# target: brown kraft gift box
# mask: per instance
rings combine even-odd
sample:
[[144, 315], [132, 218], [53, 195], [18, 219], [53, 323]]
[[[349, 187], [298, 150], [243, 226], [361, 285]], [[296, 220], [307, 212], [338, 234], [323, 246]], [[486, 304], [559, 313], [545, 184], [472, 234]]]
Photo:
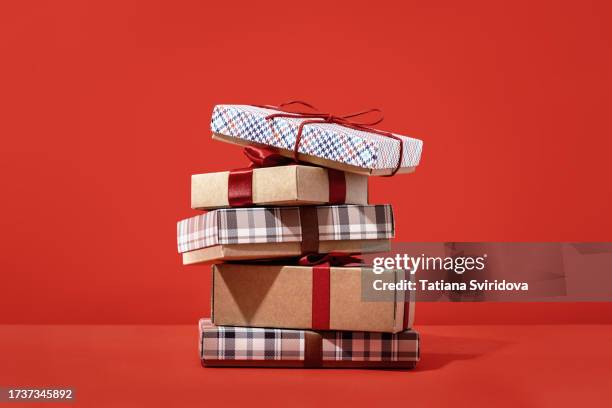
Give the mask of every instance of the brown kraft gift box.
[[[370, 268], [354, 267], [327, 267], [327, 271], [321, 271], [325, 266], [299, 266], [232, 264], [219, 264], [213, 266], [212, 305], [212, 320], [215, 325], [324, 330], [343, 330], [396, 333], [411, 327], [413, 322], [414, 303], [404, 300], [406, 292], [402, 290], [391, 292], [392, 296], [390, 301], [362, 301], [362, 273], [372, 273]], [[385, 281], [398, 282], [411, 277], [403, 271], [399, 270], [392, 273], [380, 275]]]
[[[330, 203], [330, 185], [327, 169], [319, 167], [299, 165], [282, 166], [252, 169], [252, 199], [253, 205], [290, 205], [323, 204]], [[191, 208], [198, 210], [230, 207], [228, 196], [230, 171], [200, 174], [193, 175], [191, 179]], [[349, 173], [339, 173], [343, 180], [344, 204], [368, 204], [368, 180], [366, 176]]]

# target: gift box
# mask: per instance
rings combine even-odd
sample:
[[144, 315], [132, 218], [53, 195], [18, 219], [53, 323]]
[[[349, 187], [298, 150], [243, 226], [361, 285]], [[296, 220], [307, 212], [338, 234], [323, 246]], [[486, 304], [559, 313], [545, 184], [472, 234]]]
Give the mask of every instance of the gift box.
[[[399, 173], [408, 173], [413, 171], [419, 162], [422, 149], [422, 140], [394, 134], [385, 135], [371, 131], [358, 129], [335, 123], [308, 123], [303, 126], [297, 151], [301, 161], [349, 172], [371, 175], [390, 175], [397, 169]], [[309, 118], [282, 117], [268, 118], [272, 114], [279, 114], [277, 110], [247, 105], [218, 105], [213, 109], [211, 124], [214, 139], [225, 142], [241, 145], [267, 146], [273, 148], [280, 154], [287, 157], [293, 157], [300, 124]]]
[[289, 165], [273, 167], [246, 169], [232, 172], [228, 171], [193, 175], [191, 181], [191, 208], [199, 210], [236, 206], [236, 202], [242, 199], [238, 206], [246, 201], [250, 205], [296, 205], [333, 203], [358, 204], [368, 204], [368, 185], [366, 176], [324, 169], [319, 167], [299, 165]]
[[[386, 291], [387, 298], [374, 301], [363, 301], [362, 296], [362, 282], [373, 275], [371, 267], [337, 267], [325, 265], [303, 266], [259, 264], [219, 264], [213, 266], [212, 291], [212, 320], [216, 325], [325, 330], [340, 330], [396, 333], [412, 327], [415, 306], [407, 292], [399, 287]], [[396, 283], [412, 279], [410, 274], [401, 269], [379, 275], [381, 280], [388, 283]]]
[[359, 253], [382, 252], [389, 250], [389, 239], [394, 236], [394, 223], [391, 205], [339, 205], [337, 206], [316, 206], [219, 209], [178, 222], [177, 227], [178, 252], [182, 254], [183, 264], [189, 264], [219, 260], [234, 260], [265, 259], [298, 256], [302, 254], [338, 252], [349, 253]]
[[413, 368], [419, 359], [419, 334], [413, 330], [406, 330], [396, 334], [382, 333], [330, 331], [321, 332], [306, 330], [214, 326], [209, 319], [201, 319], [199, 323], [200, 345], [200, 357], [203, 366], [248, 366], [275, 367], [314, 367]]

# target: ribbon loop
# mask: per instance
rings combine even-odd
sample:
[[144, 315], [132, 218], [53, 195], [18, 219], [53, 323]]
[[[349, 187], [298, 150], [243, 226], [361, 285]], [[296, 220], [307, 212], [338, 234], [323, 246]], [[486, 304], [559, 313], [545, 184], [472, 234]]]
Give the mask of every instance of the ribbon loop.
[[246, 146], [243, 151], [244, 155], [251, 161], [250, 167], [260, 168], [263, 167], [271, 167], [287, 165], [295, 162], [290, 158], [285, 157], [269, 149], [261, 148], [257, 148], [250, 146]]
[[333, 252], [326, 254], [308, 254], [303, 256], [298, 260], [298, 264], [302, 266], [315, 266], [319, 265], [338, 266], [347, 266], [355, 264], [360, 265], [364, 262], [362, 259], [352, 254], [339, 252]]
[[307, 102], [299, 100], [292, 100], [280, 104], [279, 107], [283, 107], [293, 105], [300, 105], [305, 106], [313, 110], [314, 111], [318, 111], [318, 109], [311, 104]]
[[373, 108], [368, 110], [367, 110], [347, 115], [345, 115], [341, 118], [345, 119], [349, 119], [352, 118], [366, 115], [374, 112], [379, 113], [379, 117], [375, 120], [368, 122], [360, 122], [359, 125], [362, 126], [373, 126], [381, 123], [384, 119], [383, 111], [377, 108]]

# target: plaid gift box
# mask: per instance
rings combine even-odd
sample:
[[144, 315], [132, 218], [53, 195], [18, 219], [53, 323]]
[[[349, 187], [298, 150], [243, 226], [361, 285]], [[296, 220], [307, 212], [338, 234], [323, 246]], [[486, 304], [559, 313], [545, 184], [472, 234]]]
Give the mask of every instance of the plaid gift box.
[[335, 251], [357, 253], [385, 251], [389, 249], [389, 239], [394, 236], [394, 223], [391, 205], [338, 205], [336, 206], [284, 207], [219, 209], [178, 222], [177, 229], [178, 252], [183, 255], [183, 262], [187, 264], [215, 260], [262, 259], [295, 256], [311, 252], [326, 253]]
[[413, 330], [407, 330], [396, 334], [340, 331], [329, 331], [319, 332], [307, 330], [298, 330], [240, 327], [216, 326], [212, 324], [210, 319], [200, 319], [199, 325], [200, 343], [200, 356], [203, 366], [252, 366], [319, 367], [382, 367], [413, 368], [419, 359], [419, 334]]
[[[298, 151], [301, 155], [300, 160], [345, 171], [376, 175], [390, 174], [396, 167], [399, 159], [400, 141], [374, 133], [355, 129], [331, 123], [318, 123], [304, 125]], [[279, 112], [275, 110], [247, 105], [216, 105], [212, 113], [211, 128], [214, 139], [241, 145], [257, 144], [270, 146], [278, 149], [282, 155], [292, 156], [299, 125], [306, 119], [280, 117], [269, 120], [265, 119], [268, 115]], [[423, 144], [421, 140], [399, 135], [395, 135], [403, 140], [403, 152], [400, 173], [412, 172], [419, 162]]]

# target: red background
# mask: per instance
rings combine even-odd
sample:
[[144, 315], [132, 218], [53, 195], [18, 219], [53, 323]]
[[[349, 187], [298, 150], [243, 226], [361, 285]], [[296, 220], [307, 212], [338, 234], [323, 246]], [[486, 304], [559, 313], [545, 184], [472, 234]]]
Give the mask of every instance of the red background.
[[[175, 221], [193, 214], [189, 207], [189, 178], [192, 173], [227, 169], [245, 164], [239, 149], [210, 140], [209, 117], [214, 103], [275, 103], [299, 97], [327, 110], [342, 113], [370, 107], [382, 107], [386, 116], [383, 128], [425, 140], [422, 164], [414, 175], [371, 179], [371, 201], [395, 205], [398, 241], [609, 241], [612, 237], [610, 170], [612, 65], [610, 11], [608, 2], [454, 1], [402, 2], [331, 1], [287, 2], [117, 1], [93, 2], [63, 0], [0, 3], [0, 108], [1, 246], [0, 323], [191, 323], [209, 312], [209, 267], [182, 267], [176, 250]], [[611, 322], [610, 304], [484, 305], [419, 304], [417, 323], [543, 322]]]

